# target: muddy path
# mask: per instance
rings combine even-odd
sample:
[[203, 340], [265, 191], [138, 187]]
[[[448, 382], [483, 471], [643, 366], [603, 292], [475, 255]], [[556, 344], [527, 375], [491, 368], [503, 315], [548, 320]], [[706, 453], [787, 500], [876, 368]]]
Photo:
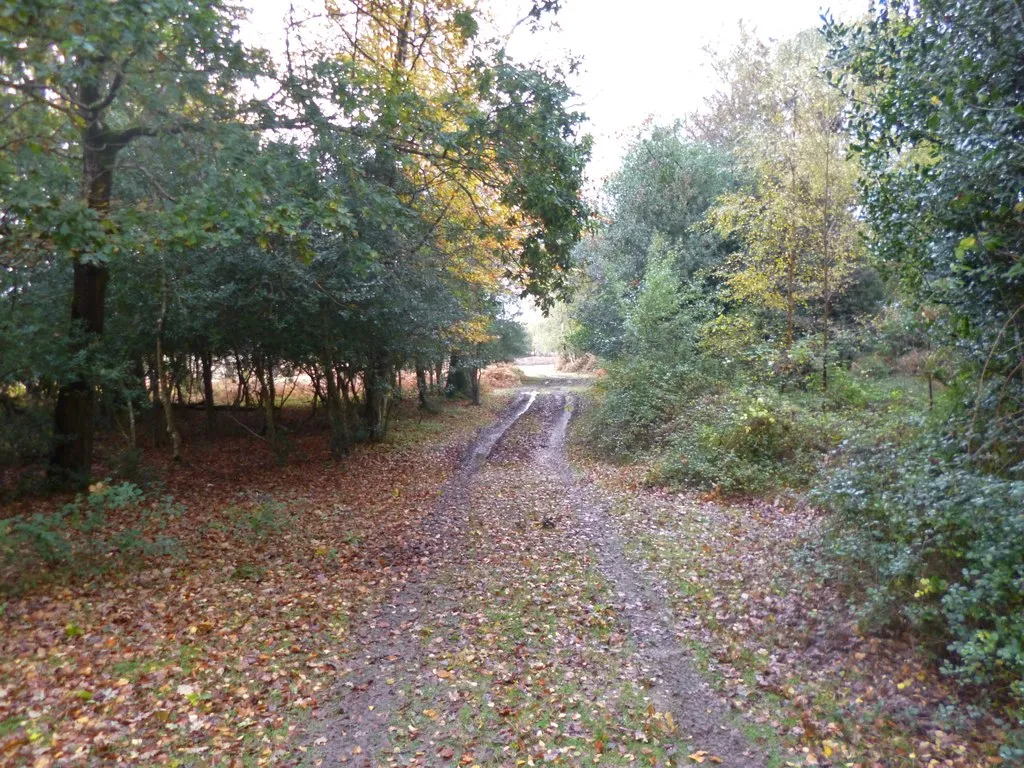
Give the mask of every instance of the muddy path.
[[643, 670], [652, 684], [653, 696], [664, 710], [672, 712], [687, 740], [722, 760], [721, 765], [759, 767], [765, 762], [731, 720], [726, 706], [697, 672], [688, 653], [680, 643], [676, 629], [677, 618], [670, 609], [667, 596], [644, 572], [644, 568], [626, 556], [622, 534], [609, 511], [609, 501], [574, 477], [566, 457], [565, 442], [569, 413], [557, 423], [548, 452], [549, 460], [558, 470], [567, 487], [584, 534], [597, 555], [600, 570], [613, 585], [618, 598], [617, 608], [627, 617]]
[[342, 684], [331, 705], [319, 713], [313, 728], [316, 759], [335, 764], [352, 756], [361, 756], [360, 764], [375, 765], [376, 758], [387, 746], [386, 727], [396, 705], [395, 681], [412, 671], [419, 652], [417, 633], [423, 630], [421, 617], [427, 607], [436, 614], [457, 607], [458, 596], [446, 594], [431, 577], [437, 568], [451, 559], [451, 552], [460, 542], [466, 523], [466, 496], [471, 480], [504, 435], [534, 403], [537, 394], [522, 392], [513, 399], [493, 425], [480, 431], [462, 456], [458, 470], [446, 484], [435, 506], [426, 517], [416, 537], [404, 544], [396, 556], [411, 559], [418, 565], [387, 601], [363, 615], [351, 634], [352, 645], [360, 650], [353, 662], [354, 674]]
[[545, 762], [567, 765], [587, 763], [669, 765], [704, 761], [736, 768], [756, 768], [764, 763], [727, 717], [722, 704], [701, 681], [676, 637], [675, 622], [665, 599], [625, 554], [622, 538], [601, 495], [576, 479], [566, 457], [565, 439], [576, 401], [573, 393], [551, 386], [518, 395], [494, 425], [478, 435], [406, 553], [416, 567], [383, 603], [367, 610], [352, 627], [346, 664], [328, 704], [317, 712], [306, 746], [305, 763], [316, 765], [515, 765]]

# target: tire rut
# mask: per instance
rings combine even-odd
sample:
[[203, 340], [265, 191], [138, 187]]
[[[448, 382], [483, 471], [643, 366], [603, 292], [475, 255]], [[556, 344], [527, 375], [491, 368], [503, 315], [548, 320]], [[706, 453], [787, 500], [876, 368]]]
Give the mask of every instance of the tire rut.
[[578, 482], [568, 462], [565, 448], [566, 432], [577, 402], [573, 396], [563, 416], [556, 424], [548, 447], [548, 460], [555, 466], [569, 490], [572, 505], [592, 548], [596, 553], [599, 570], [613, 585], [622, 612], [630, 626], [642, 664], [652, 685], [651, 693], [660, 708], [673, 714], [681, 736], [687, 740], [695, 751], [706, 751], [721, 759], [721, 765], [730, 768], [761, 768], [766, 763], [731, 721], [727, 708], [694, 668], [688, 652], [678, 641], [675, 629], [676, 620], [664, 595], [660, 594], [626, 554], [622, 538], [605, 501], [593, 489]]
[[472, 479], [508, 432], [534, 404], [538, 393], [519, 393], [492, 426], [482, 429], [463, 454], [457, 470], [444, 486], [439, 499], [424, 519], [410, 549], [416, 553], [419, 564], [391, 597], [363, 614], [350, 639], [352, 646], [361, 649], [359, 667], [314, 719], [310, 729], [305, 763], [321, 760], [326, 765], [349, 763], [362, 768], [377, 765], [375, 757], [388, 747], [387, 725], [399, 701], [395, 683], [418, 671], [423, 653], [421, 640], [423, 608], [429, 605], [433, 615], [458, 613], [458, 596], [447, 594], [444, 586], [431, 579], [433, 571], [456, 553], [466, 524], [468, 495]]
[[521, 465], [547, 486], [553, 500], [565, 510], [581, 543], [580, 558], [592, 555], [599, 571], [609, 584], [617, 612], [625, 618], [636, 647], [636, 664], [651, 686], [650, 695], [660, 712], [670, 712], [678, 726], [677, 737], [693, 751], [704, 750], [727, 768], [763, 768], [765, 761], [732, 723], [727, 708], [695, 670], [688, 652], [677, 640], [675, 619], [666, 599], [626, 554], [623, 538], [603, 497], [576, 478], [566, 456], [566, 433], [578, 398], [562, 390], [520, 394], [493, 426], [482, 431], [467, 450], [457, 470], [421, 526], [417, 544], [418, 566], [390, 597], [365, 613], [350, 637], [351, 646], [359, 650], [348, 679], [333, 703], [334, 711], [322, 711], [311, 733], [306, 762], [321, 760], [325, 765], [348, 764], [362, 768], [384, 764], [391, 741], [388, 729], [393, 716], [409, 703], [408, 695], [429, 666], [424, 638], [447, 625], [457, 635], [465, 601], [456, 581], [444, 578], [444, 569], [461, 567], [476, 474], [487, 464], [500, 471], [515, 473]]

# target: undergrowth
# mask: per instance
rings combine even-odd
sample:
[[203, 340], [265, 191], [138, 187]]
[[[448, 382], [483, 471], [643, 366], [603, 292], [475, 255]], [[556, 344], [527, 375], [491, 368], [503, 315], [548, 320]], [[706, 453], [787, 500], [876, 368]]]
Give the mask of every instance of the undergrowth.
[[[126, 482], [112, 485], [102, 481], [91, 485], [87, 494], [80, 494], [72, 501], [54, 510], [13, 516], [0, 521], [0, 589], [15, 591], [49, 577], [85, 576], [97, 574], [115, 567], [135, 564], [149, 558], [181, 556], [180, 542], [165, 533], [168, 522], [184, 513], [184, 507], [169, 496], [150, 498], [135, 484]], [[126, 517], [131, 519], [126, 525], [122, 520]]]

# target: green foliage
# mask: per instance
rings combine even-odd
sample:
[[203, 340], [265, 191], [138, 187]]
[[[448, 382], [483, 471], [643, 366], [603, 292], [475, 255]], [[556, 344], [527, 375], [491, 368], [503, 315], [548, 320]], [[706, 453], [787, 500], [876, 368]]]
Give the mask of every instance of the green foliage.
[[609, 200], [609, 222], [592, 238], [583, 241], [576, 251], [576, 259], [586, 274], [571, 312], [578, 327], [568, 341], [575, 350], [611, 359], [627, 353], [630, 320], [642, 322], [635, 307], [646, 279], [647, 291], [655, 290], [647, 276], [649, 268], [679, 287], [698, 275], [707, 275], [708, 269], [720, 265], [728, 252], [725, 242], [701, 223], [708, 208], [736, 183], [732, 160], [725, 154], [705, 144], [684, 140], [680, 124], [669, 127], [657, 127], [638, 137], [627, 153], [622, 169], [607, 183], [605, 191]]
[[629, 365], [613, 365], [609, 367], [606, 378], [596, 386], [598, 393], [593, 407], [584, 412], [582, 429], [588, 449], [601, 456], [618, 460], [624, 460], [649, 450], [657, 443], [656, 434], [666, 419], [671, 396], [662, 385], [666, 377], [665, 372], [638, 363]]
[[289, 518], [286, 513], [286, 505], [267, 496], [251, 506], [243, 507], [234, 507], [228, 510], [228, 514], [232, 521], [232, 526], [234, 534], [241, 539], [250, 543], [263, 544], [282, 532], [289, 523]]
[[[137, 415], [148, 410], [147, 369], [163, 368], [168, 390], [200, 366], [239, 371], [246, 406], [276, 402], [273, 373], [305, 371], [315, 379], [329, 414], [339, 455], [359, 434], [379, 440], [386, 430], [395, 372], [480, 343], [480, 358], [501, 359], [522, 349], [522, 338], [500, 318], [502, 305], [513, 293], [532, 294], [542, 306], [567, 287], [571, 254], [588, 214], [580, 192], [590, 144], [561, 69], [513, 62], [496, 41], [478, 39], [474, 7], [464, 2], [395, 3], [383, 10], [348, 1], [310, 22], [290, 19], [287, 67], [239, 42], [236, 7], [220, 2], [26, 2], [0, 13], [0, 102], [11, 119], [0, 122], [0, 240], [7, 259], [0, 275], [0, 394], [18, 389], [21, 408], [52, 409], [59, 396], [74, 407], [58, 410], [57, 451], [87, 464], [95, 400], [110, 414], [131, 405]], [[19, 420], [5, 416], [0, 428], [0, 460], [15, 461], [42, 453], [16, 436]], [[274, 454], [285, 455], [289, 446], [271, 408], [262, 408]], [[75, 323], [52, 308], [68, 305], [70, 285], [75, 285]], [[270, 98], [246, 99], [243, 94], [270, 91]], [[73, 273], [96, 280], [89, 291]]]
[[845, 452], [844, 461], [815, 492], [813, 498], [836, 512], [841, 523], [830, 546], [833, 557], [866, 588], [865, 617], [872, 621], [905, 623], [936, 639], [937, 646], [946, 642], [952, 655], [948, 668], [972, 683], [1007, 685], [1024, 702], [1024, 516], [1024, 483], [980, 472], [958, 438], [929, 436], [903, 445], [852, 444]]
[[822, 454], [835, 439], [834, 428], [827, 420], [812, 414], [794, 402], [783, 398], [771, 390], [760, 389], [704, 397], [692, 404], [680, 419], [680, 425], [651, 477], [652, 481], [719, 491], [726, 494], [766, 492], [780, 488], [804, 489], [815, 475]]
[[28, 404], [22, 405], [15, 401], [5, 408], [0, 402], [0, 465], [15, 463], [20, 460], [36, 460], [47, 455], [52, 443], [52, 417], [49, 410]]
[[963, 364], [970, 376], [994, 380], [999, 391], [977, 399], [976, 424], [1014, 456], [1004, 468], [1024, 459], [1023, 422], [1024, 389], [1020, 377], [1020, 339], [1024, 330], [1024, 270], [1022, 266], [1024, 206], [1019, 192], [1024, 184], [1024, 153], [1020, 140], [1024, 117], [1020, 102], [1024, 73], [1018, 56], [1024, 42], [1019, 6], [1011, 0], [925, 0], [917, 2], [892, 1], [876, 7], [864, 23], [828, 25], [835, 77], [847, 94], [854, 141], [864, 173], [862, 188], [866, 217], [871, 227], [870, 247], [881, 264], [898, 277], [909, 299], [919, 305], [947, 307], [952, 317], [934, 335], [938, 341], [952, 340], [966, 353]]
[[603, 394], [595, 411], [587, 416], [588, 445], [603, 455], [620, 458], [648, 451], [659, 444], [663, 425], [688, 402], [713, 382], [712, 369], [716, 366], [698, 355], [697, 344], [702, 325], [716, 310], [716, 302], [701, 294], [698, 286], [682, 283], [675, 268], [677, 254], [659, 235], [651, 245], [645, 278], [637, 293], [623, 328], [622, 347], [628, 356], [611, 364], [606, 377], [599, 386]]
[[89, 575], [120, 565], [134, 563], [151, 558], [175, 556], [181, 554], [178, 542], [162, 533], [169, 519], [184, 514], [184, 507], [169, 496], [149, 500], [137, 486], [127, 482], [114, 485], [96, 483], [87, 494], [81, 494], [58, 510], [10, 517], [0, 521], [0, 582], [7, 588], [16, 588], [39, 577], [40, 573]]

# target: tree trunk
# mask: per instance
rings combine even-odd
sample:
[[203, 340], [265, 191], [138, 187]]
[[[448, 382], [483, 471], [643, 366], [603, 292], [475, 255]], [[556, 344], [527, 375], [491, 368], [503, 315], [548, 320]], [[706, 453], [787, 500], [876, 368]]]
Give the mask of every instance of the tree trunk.
[[426, 370], [421, 362], [418, 358], [416, 361], [416, 377], [419, 403], [419, 407], [424, 409], [428, 407], [427, 401], [428, 383]]
[[480, 405], [480, 369], [474, 366], [469, 368], [468, 373], [471, 391], [471, 401], [473, 405], [478, 406]]
[[825, 305], [825, 311], [823, 321], [823, 346], [822, 353], [823, 357], [822, 364], [822, 387], [823, 391], [827, 391], [828, 387], [828, 367], [829, 345], [829, 322], [830, 302], [826, 298]]
[[[55, 441], [51, 459], [50, 473], [74, 484], [87, 484], [92, 462], [95, 404], [95, 392], [84, 371], [78, 371], [74, 379], [60, 386], [55, 413]], [[105, 266], [76, 261], [73, 266], [73, 291], [71, 315], [73, 325], [81, 324], [86, 333], [84, 345], [90, 346], [96, 343], [103, 331], [105, 294], [109, 275]]]
[[787, 267], [787, 318], [786, 341], [786, 349], [789, 350], [793, 347], [794, 336], [795, 314], [795, 257], [791, 253]]
[[350, 381], [339, 366], [336, 371], [338, 386], [341, 395], [346, 427], [351, 435], [352, 431], [353, 411], [353, 407], [352, 398], [350, 394]]
[[150, 365], [149, 373], [151, 402], [150, 415], [154, 446], [160, 446], [164, 443], [166, 434], [161, 423], [161, 411], [162, 407], [161, 394], [161, 385], [157, 373], [157, 368], [155, 358]]
[[257, 374], [261, 387], [261, 395], [263, 403], [265, 422], [265, 435], [272, 446], [276, 446], [276, 428], [274, 416], [274, 408], [276, 397], [274, 386], [274, 376], [273, 365], [268, 356], [264, 358], [257, 367]]
[[163, 357], [160, 338], [158, 333], [157, 346], [156, 376], [161, 383], [160, 388], [160, 397], [164, 415], [166, 432], [171, 441], [172, 451], [172, 458], [175, 462], [181, 459], [181, 439], [174, 419], [171, 386], [164, 376]]
[[333, 362], [326, 352], [322, 357], [321, 363], [326, 375], [326, 406], [331, 429], [331, 436], [330, 446], [332, 454], [336, 457], [340, 457], [348, 452], [351, 442], [350, 432], [348, 426], [347, 404], [343, 403], [335, 375]]
[[156, 377], [159, 383], [167, 433], [170, 438], [172, 446], [172, 458], [175, 462], [180, 460], [181, 439], [174, 420], [172, 400], [172, 393], [173, 381], [166, 380], [164, 372], [162, 343], [167, 304], [167, 287], [166, 272], [162, 277], [162, 300], [160, 313], [157, 323], [156, 350]]
[[237, 390], [234, 405], [236, 409], [243, 405], [250, 406], [250, 398], [248, 388], [247, 377], [244, 373], [240, 356], [236, 352], [235, 357], [235, 364], [237, 379]]
[[133, 452], [137, 447], [137, 438], [134, 408], [131, 396], [129, 396], [126, 401], [128, 410], [129, 428], [129, 439], [130, 447]]
[[[54, 419], [54, 446], [50, 461], [50, 475], [64, 482], [80, 485], [87, 485], [92, 462], [94, 428], [95, 392], [86, 372], [79, 370], [71, 381], [60, 385]], [[86, 333], [82, 345], [87, 348], [97, 343], [103, 332], [105, 312], [105, 295], [110, 273], [105, 263], [83, 262], [80, 254], [74, 254], [71, 310], [72, 325], [81, 325]], [[87, 204], [101, 219], [106, 217], [110, 204], [114, 168], [118, 146], [110, 143], [110, 137], [97, 120], [93, 120], [82, 130], [83, 189]], [[90, 99], [87, 86], [83, 91], [84, 103], [92, 103], [97, 99]]]
[[831, 222], [830, 199], [831, 195], [830, 152], [826, 151], [824, 161], [823, 229], [822, 235], [823, 253], [822, 290], [824, 309], [822, 321], [822, 391], [827, 393], [828, 385], [828, 369], [830, 305], [831, 293]]
[[364, 416], [369, 439], [375, 442], [383, 440], [386, 435], [392, 399], [392, 394], [390, 385], [392, 374], [391, 367], [381, 363], [371, 363], [364, 373]]
[[212, 354], [208, 348], [199, 355], [201, 360], [207, 432], [212, 435], [215, 429], [216, 414], [214, 398], [212, 364]]
[[471, 383], [466, 369], [461, 364], [458, 354], [453, 352], [450, 359], [447, 381], [445, 387], [447, 397], [467, 396], [471, 396]]

